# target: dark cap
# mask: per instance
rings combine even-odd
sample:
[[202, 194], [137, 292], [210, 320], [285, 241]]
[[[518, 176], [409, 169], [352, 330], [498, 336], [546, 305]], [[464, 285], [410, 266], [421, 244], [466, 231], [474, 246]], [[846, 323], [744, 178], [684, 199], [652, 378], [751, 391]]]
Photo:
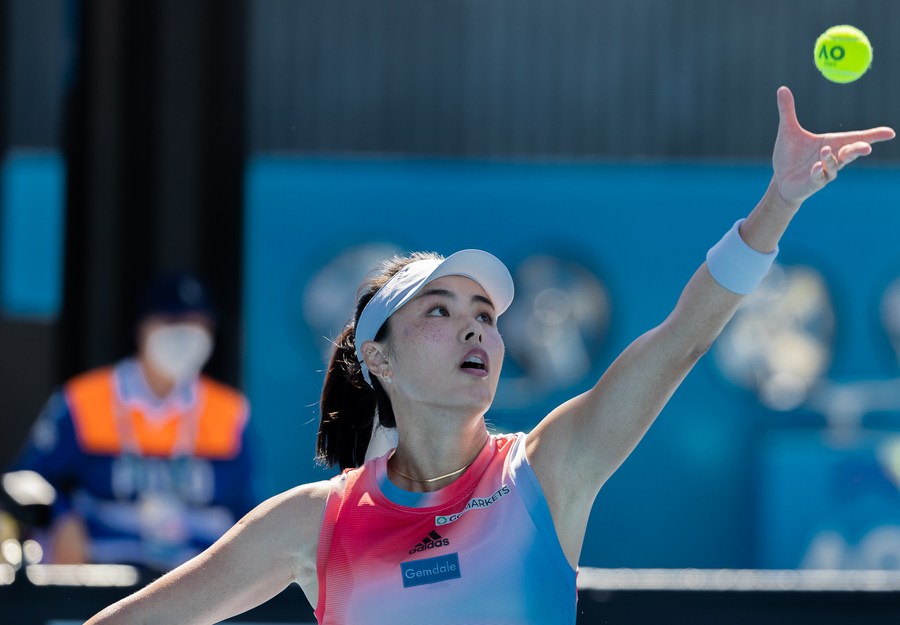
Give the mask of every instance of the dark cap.
[[157, 276], [147, 287], [140, 302], [138, 313], [139, 321], [151, 316], [176, 317], [190, 315], [205, 315], [215, 322], [216, 313], [207, 289], [198, 278], [188, 273], [182, 272], [171, 272]]

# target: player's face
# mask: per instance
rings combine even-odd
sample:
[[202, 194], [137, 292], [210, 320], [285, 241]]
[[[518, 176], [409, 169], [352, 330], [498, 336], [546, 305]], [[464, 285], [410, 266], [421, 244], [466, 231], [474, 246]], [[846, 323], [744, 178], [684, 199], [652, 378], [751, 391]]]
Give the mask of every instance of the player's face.
[[484, 289], [473, 280], [460, 276], [446, 276], [430, 282], [414, 298], [391, 317], [390, 337], [387, 346], [392, 378], [389, 392], [396, 411], [407, 403], [412, 410], [421, 405], [450, 409], [463, 408], [483, 414], [489, 407], [495, 394], [504, 355], [504, 344], [497, 328], [495, 308]]

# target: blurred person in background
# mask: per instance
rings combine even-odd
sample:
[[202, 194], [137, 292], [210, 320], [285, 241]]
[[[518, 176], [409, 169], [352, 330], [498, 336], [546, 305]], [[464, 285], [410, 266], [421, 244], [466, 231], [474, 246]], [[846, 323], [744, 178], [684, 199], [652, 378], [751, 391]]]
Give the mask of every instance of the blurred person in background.
[[48, 561], [63, 564], [96, 563], [129, 563], [154, 573], [169, 570], [199, 554], [256, 504], [251, 482], [253, 461], [247, 443], [248, 401], [241, 393], [200, 373], [213, 351], [216, 314], [206, 288], [197, 278], [185, 273], [167, 273], [149, 283], [141, 301], [136, 326], [136, 353], [114, 364], [83, 373], [66, 382], [48, 401], [12, 471], [36, 471], [57, 490], [45, 546]]
[[[576, 621], [576, 569], [590, 513], [599, 490], [637, 445], [678, 386], [769, 269], [781, 237], [804, 201], [834, 179], [841, 168], [871, 151], [871, 144], [895, 136], [890, 128], [819, 135], [804, 130], [797, 121], [791, 92], [782, 86], [777, 95], [780, 123], [772, 161], [774, 173], [760, 203], [713, 247], [685, 287], [670, 316], [629, 345], [591, 389], [554, 409], [529, 433], [491, 434], [484, 418], [494, 398], [503, 363], [504, 345], [496, 321], [513, 300], [513, 280], [501, 261], [481, 250], [463, 250], [445, 259], [433, 254], [416, 254], [387, 262], [361, 285], [354, 314], [337, 340], [321, 396], [318, 456], [327, 463], [345, 470], [330, 480], [301, 485], [261, 504], [206, 552], [93, 617], [87, 625], [174, 623], [196, 625], [215, 623], [252, 608], [297, 582], [314, 608], [319, 623], [331, 625], [572, 624]], [[375, 458], [367, 458], [373, 431], [382, 426], [397, 432], [395, 448]], [[478, 228], [481, 217], [459, 206], [459, 216]], [[630, 206], [610, 206], [608, 210], [630, 210]], [[691, 214], [680, 215], [689, 228]]]

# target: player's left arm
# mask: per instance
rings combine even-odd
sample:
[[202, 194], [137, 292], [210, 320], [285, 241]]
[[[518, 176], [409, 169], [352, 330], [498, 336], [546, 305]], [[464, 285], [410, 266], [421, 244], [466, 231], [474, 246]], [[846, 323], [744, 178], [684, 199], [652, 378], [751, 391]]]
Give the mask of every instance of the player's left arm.
[[[541, 421], [528, 438], [527, 454], [547, 497], [564, 549], [571, 563], [576, 563], [591, 506], [600, 488], [636, 446], [678, 386], [730, 319], [743, 298], [715, 282], [705, 262], [690, 279], [671, 314], [658, 326], [636, 339], [615, 361], [591, 390], [562, 404]], [[773, 157], [773, 178], [764, 196], [740, 226], [740, 238], [751, 248], [764, 254], [773, 251], [803, 201], [835, 178], [839, 170], [854, 160], [871, 152], [871, 143], [892, 138], [895, 132], [886, 127], [857, 132], [821, 135], [808, 132], [798, 124], [791, 92], [783, 86], [777, 93], [780, 122]]]

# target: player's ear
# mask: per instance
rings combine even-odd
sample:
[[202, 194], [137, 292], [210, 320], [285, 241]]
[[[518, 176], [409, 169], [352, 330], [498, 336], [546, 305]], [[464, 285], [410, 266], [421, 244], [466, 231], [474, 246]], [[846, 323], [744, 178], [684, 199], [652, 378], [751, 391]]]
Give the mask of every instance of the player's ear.
[[368, 370], [378, 376], [383, 375], [383, 370], [389, 366], [385, 348], [382, 343], [371, 340], [363, 342], [362, 351], [364, 362]]

